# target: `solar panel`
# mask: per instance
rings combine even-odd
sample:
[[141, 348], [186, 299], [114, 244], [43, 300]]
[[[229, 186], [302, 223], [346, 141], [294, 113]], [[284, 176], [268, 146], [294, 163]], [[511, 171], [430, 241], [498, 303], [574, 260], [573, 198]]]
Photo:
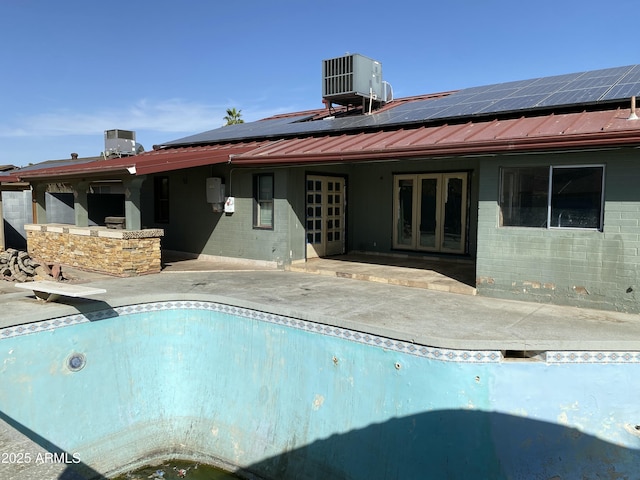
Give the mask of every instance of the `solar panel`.
[[640, 82], [634, 82], [636, 83], [619, 84], [615, 86], [608, 92], [603, 96], [603, 100], [609, 100], [629, 98], [633, 96], [637, 96], [640, 97]]
[[[549, 96], [546, 94], [539, 94], [535, 95], [527, 95], [516, 97], [510, 97], [498, 100], [491, 105], [489, 109], [492, 112], [510, 112], [520, 110], [533, 108], [546, 98]], [[485, 113], [484, 110], [478, 113]]]
[[592, 104], [604, 101], [619, 100], [635, 95], [640, 95], [640, 65], [569, 74], [463, 89], [447, 97], [408, 103], [396, 107], [391, 117], [387, 120], [387, 124], [398, 122], [413, 122], [497, 113], [579, 104]]
[[235, 140], [247, 138], [253, 138], [277, 134], [283, 127], [291, 123], [307, 120], [313, 117], [313, 115], [297, 115], [299, 116], [286, 117], [229, 125], [165, 143], [163, 145], [178, 145], [204, 143], [229, 140]]
[[302, 115], [227, 126], [167, 143], [167, 145], [177, 145], [314, 133], [326, 133], [423, 122], [433, 120], [443, 120], [492, 114], [574, 105], [584, 105], [621, 100], [634, 96], [640, 96], [640, 64], [598, 70], [517, 81], [467, 88], [443, 97], [402, 103], [393, 108], [373, 114], [312, 121], [313, 115]]
[[616, 84], [603, 96], [602, 100], [611, 100], [628, 98], [632, 96], [640, 96], [640, 65], [635, 65], [622, 77], [620, 81]]

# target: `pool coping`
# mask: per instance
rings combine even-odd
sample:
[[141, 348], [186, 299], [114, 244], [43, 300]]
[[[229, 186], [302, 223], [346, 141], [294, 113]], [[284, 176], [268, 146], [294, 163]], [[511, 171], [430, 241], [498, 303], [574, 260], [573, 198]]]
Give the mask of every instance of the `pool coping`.
[[267, 270], [263, 271], [220, 271], [168, 273], [132, 278], [97, 277], [85, 283], [108, 291], [91, 299], [70, 299], [54, 304], [44, 304], [25, 293], [6, 293], [0, 296], [0, 329], [65, 316], [133, 305], [157, 302], [188, 301], [214, 302], [336, 327], [424, 346], [443, 349], [475, 351], [564, 352], [577, 358], [572, 352], [591, 352], [593, 359], [600, 352], [610, 352], [617, 358], [634, 356], [640, 349], [640, 315], [538, 304], [428, 291], [413, 288], [291, 272]]
[[[200, 301], [218, 303], [307, 321], [437, 349], [466, 351], [533, 352], [545, 351], [547, 360], [554, 358], [558, 361], [636, 362], [640, 346], [640, 315], [537, 304], [429, 291], [413, 288], [283, 271], [268, 270], [264, 271], [221, 271], [166, 273], [133, 278], [118, 278], [98, 276], [84, 283], [108, 291], [91, 299], [67, 299], [63, 302], [44, 304], [26, 293], [6, 293], [0, 296], [0, 329], [72, 315], [93, 313], [106, 309], [158, 302]], [[536, 360], [524, 354], [523, 359]]]

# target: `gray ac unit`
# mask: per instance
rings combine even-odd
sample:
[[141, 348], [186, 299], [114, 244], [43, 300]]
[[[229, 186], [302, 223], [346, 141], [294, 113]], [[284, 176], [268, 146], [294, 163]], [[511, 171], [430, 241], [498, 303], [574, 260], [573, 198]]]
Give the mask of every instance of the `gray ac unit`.
[[108, 130], [104, 132], [105, 138], [105, 156], [110, 156], [114, 155], [121, 156], [136, 155], [136, 137], [134, 131], [115, 129], [113, 130]]
[[345, 106], [352, 105], [360, 105], [369, 100], [380, 103], [384, 101], [385, 93], [382, 76], [382, 67], [379, 62], [359, 54], [351, 54], [323, 61], [323, 78], [322, 97], [329, 102]]

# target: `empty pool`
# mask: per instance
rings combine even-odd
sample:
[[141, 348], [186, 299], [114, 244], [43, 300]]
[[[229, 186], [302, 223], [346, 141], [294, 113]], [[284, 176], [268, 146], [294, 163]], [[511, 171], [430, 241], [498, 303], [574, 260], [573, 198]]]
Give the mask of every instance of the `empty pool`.
[[[640, 395], [640, 356], [634, 352], [547, 352], [506, 359], [504, 352], [441, 349], [288, 317], [212, 302], [175, 300], [120, 307], [0, 329], [0, 440], [9, 455], [0, 464], [0, 479], [20, 478], [30, 472], [45, 478], [85, 478], [118, 475], [146, 464], [174, 458], [215, 465], [249, 478], [282, 479], [398, 479], [431, 478], [464, 479], [598, 478], [598, 473], [634, 477], [640, 465], [640, 415], [635, 404]], [[46, 462], [36, 463], [37, 454], [55, 454]]]

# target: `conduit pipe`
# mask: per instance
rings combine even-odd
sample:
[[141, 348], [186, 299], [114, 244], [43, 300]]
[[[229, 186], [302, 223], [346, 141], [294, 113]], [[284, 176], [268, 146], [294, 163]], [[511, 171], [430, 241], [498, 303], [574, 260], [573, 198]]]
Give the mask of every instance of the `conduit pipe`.
[[631, 112], [629, 117], [628, 120], [636, 120], [639, 118], [638, 117], [636, 113], [636, 96], [632, 96], [631, 99]]

